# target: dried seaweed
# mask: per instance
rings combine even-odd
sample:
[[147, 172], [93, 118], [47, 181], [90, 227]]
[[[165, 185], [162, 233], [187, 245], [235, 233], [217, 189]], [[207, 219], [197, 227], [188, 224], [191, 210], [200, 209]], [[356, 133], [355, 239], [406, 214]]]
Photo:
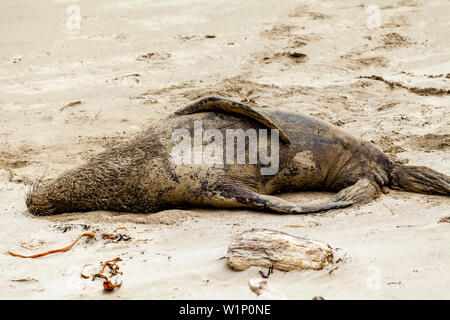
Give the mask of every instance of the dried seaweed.
[[96, 236], [92, 233], [84, 233], [76, 239], [72, 244], [66, 247], [59, 249], [51, 250], [43, 253], [27, 256], [22, 255], [14, 253], [10, 251], [8, 251], [9, 254], [16, 257], [25, 258], [36, 258], [44, 256], [55, 253], [64, 252], [69, 250], [84, 236], [94, 237]]

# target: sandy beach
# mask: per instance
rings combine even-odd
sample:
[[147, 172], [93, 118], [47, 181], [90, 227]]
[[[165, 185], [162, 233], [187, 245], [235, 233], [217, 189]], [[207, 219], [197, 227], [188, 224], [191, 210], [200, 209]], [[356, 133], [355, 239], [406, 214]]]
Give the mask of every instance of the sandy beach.
[[[66, 170], [81, 164], [95, 154], [133, 137], [155, 121], [196, 100], [212, 95], [222, 96], [256, 106], [301, 113], [327, 121], [352, 134], [374, 143], [397, 163], [426, 166], [450, 175], [450, 2], [445, 0], [417, 1], [291, 1], [127, 0], [33, 1], [17, 0], [0, 3], [0, 170], [0, 299], [258, 299], [248, 286], [248, 279], [260, 277], [258, 268], [253, 267], [241, 272], [232, 271], [223, 259], [234, 236], [251, 228], [269, 228], [326, 242], [345, 251], [350, 258], [336, 270], [274, 272], [268, 280], [269, 285], [291, 299], [311, 299], [316, 296], [332, 299], [450, 299], [450, 197], [425, 195], [392, 190], [366, 205], [310, 215], [281, 215], [245, 210], [179, 209], [150, 214], [119, 213], [102, 211], [35, 217], [26, 210], [25, 198], [34, 181], [53, 179]], [[83, 279], [79, 274], [97, 271], [102, 263], [120, 256], [121, 287], [109, 293], [104, 291], [100, 280]], [[8, 251], [29, 255], [67, 246], [84, 232], [94, 232], [95, 238], [83, 238], [69, 251], [34, 259], [24, 259], [8, 255]], [[305, 203], [330, 197], [328, 193], [304, 192], [280, 196], [293, 202]], [[122, 235], [115, 240], [103, 239], [103, 234]]]

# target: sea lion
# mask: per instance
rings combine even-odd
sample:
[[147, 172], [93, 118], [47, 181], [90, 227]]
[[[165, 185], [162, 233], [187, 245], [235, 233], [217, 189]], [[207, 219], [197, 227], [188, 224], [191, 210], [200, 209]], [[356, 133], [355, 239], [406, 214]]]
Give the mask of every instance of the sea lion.
[[[83, 166], [68, 171], [49, 183], [35, 185], [26, 198], [27, 209], [34, 215], [47, 215], [68, 212], [103, 210], [143, 213], [160, 211], [165, 209], [191, 207], [246, 208], [279, 213], [299, 214], [317, 212], [366, 203], [374, 199], [387, 187], [428, 194], [450, 195], [450, 177], [426, 167], [400, 165], [395, 163], [372, 143], [354, 137], [323, 121], [302, 115], [269, 109], [260, 109], [219, 97], [209, 97], [181, 109], [129, 141], [125, 142], [95, 156]], [[181, 142], [173, 140], [176, 129], [195, 137], [199, 130], [213, 129], [214, 142], [222, 133], [225, 137], [229, 128], [242, 129], [241, 133], [271, 131], [271, 135], [260, 135], [257, 152], [265, 146], [275, 152], [278, 145], [278, 170], [273, 174], [261, 174], [268, 163], [261, 154], [256, 163], [239, 164], [238, 161], [208, 164], [203, 162], [185, 163], [174, 161], [173, 152]], [[319, 190], [337, 192], [329, 201], [311, 205], [302, 205], [281, 199], [273, 194], [303, 190]], [[250, 158], [250, 149], [256, 142], [248, 137], [245, 141], [245, 156]], [[197, 147], [206, 147], [203, 139]]]

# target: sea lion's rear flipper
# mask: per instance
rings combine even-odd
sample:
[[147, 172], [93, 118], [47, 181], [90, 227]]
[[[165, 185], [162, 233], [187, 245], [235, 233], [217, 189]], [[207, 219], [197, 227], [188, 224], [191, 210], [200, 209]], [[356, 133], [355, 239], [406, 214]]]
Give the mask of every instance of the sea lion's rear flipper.
[[223, 202], [220, 201], [216, 202], [217, 207], [236, 207], [247, 208], [264, 211], [269, 211], [286, 214], [302, 214], [318, 212], [347, 207], [354, 203], [350, 201], [334, 201], [305, 206], [298, 204], [273, 196], [260, 194], [242, 186], [235, 184], [224, 184], [215, 189]]
[[270, 119], [268, 117], [251, 106], [220, 97], [209, 97], [201, 100], [185, 107], [175, 112], [175, 114], [180, 115], [184, 115], [202, 112], [215, 111], [219, 111], [246, 116], [262, 124], [270, 129], [275, 129], [279, 130], [279, 136], [282, 141], [288, 144], [290, 143], [290, 141], [284, 132]]
[[423, 166], [418, 166], [396, 165], [390, 173], [390, 186], [396, 189], [400, 189], [412, 192], [428, 194], [445, 195], [450, 196], [450, 176], [438, 172]]
[[334, 201], [343, 201], [350, 202], [353, 204], [364, 204], [369, 202], [377, 198], [380, 193], [380, 187], [376, 183], [365, 178], [363, 178], [358, 180], [355, 184], [348, 187], [338, 192], [333, 198]]

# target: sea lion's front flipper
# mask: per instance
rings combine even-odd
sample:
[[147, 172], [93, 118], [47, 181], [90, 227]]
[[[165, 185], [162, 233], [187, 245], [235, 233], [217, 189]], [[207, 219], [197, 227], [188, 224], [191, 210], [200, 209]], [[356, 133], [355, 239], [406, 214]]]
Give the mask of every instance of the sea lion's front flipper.
[[269, 211], [286, 214], [302, 214], [318, 212], [347, 207], [354, 203], [350, 201], [334, 201], [305, 206], [282, 199], [278, 197], [260, 194], [245, 187], [235, 184], [225, 184], [220, 186], [215, 190], [223, 201], [216, 202], [217, 207], [234, 207], [249, 208], [264, 211]]
[[245, 116], [250, 118], [262, 124], [270, 129], [275, 129], [279, 130], [279, 136], [282, 141], [290, 145], [290, 140], [282, 130], [270, 119], [268, 117], [251, 106], [220, 97], [209, 97], [201, 100], [185, 107], [175, 112], [175, 114], [180, 115], [192, 114], [194, 113], [212, 111], [219, 111], [231, 113]]
[[376, 183], [364, 178], [363, 178], [358, 180], [355, 184], [348, 187], [338, 192], [333, 198], [334, 201], [349, 201], [355, 204], [364, 204], [369, 202], [377, 198], [380, 193], [380, 187]]

